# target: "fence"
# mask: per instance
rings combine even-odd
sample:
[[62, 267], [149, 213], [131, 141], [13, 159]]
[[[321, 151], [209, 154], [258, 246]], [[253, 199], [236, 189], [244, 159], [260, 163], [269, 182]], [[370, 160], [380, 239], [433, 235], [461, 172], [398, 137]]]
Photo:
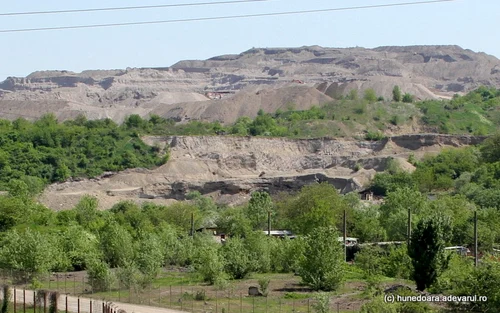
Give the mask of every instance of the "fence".
[[[108, 312], [96, 307], [90, 312], [88, 301], [84, 304], [80, 303], [80, 312], [76, 303], [70, 304], [80, 297], [94, 302], [94, 306], [108, 303], [116, 303], [119, 308], [125, 307], [125, 304], [167, 308], [183, 312], [204, 313], [268, 313], [314, 313], [317, 300], [309, 293], [305, 293], [303, 287], [292, 284], [278, 290], [271, 290], [267, 297], [249, 295], [249, 287], [259, 286], [250, 282], [241, 282], [238, 286], [230, 285], [225, 287], [205, 286], [190, 282], [182, 273], [168, 272], [163, 273], [154, 283], [143, 288], [136, 286], [132, 288], [125, 288], [117, 279], [107, 290], [98, 292], [92, 290], [92, 284], [85, 272], [53, 273], [38, 277], [35, 284], [30, 284], [23, 281], [24, 274], [6, 270], [0, 270], [0, 283], [8, 284], [22, 291], [32, 289], [56, 292], [69, 299], [70, 312], [107, 313], [115, 313], [114, 311]], [[360, 301], [346, 299], [341, 297], [333, 297], [330, 302], [330, 312], [347, 313], [359, 312]], [[123, 309], [129, 313], [133, 310]]]
[[21, 289], [5, 285], [0, 292], [0, 299], [4, 300], [6, 296], [6, 287], [8, 291], [8, 300], [11, 304], [10, 312], [16, 313], [20, 312], [24, 313], [28, 312], [51, 313], [63, 312], [90, 313], [125, 313], [125, 311], [119, 309], [109, 302], [84, 298], [79, 298], [66, 295], [62, 296], [57, 292], [42, 290], [31, 290]]

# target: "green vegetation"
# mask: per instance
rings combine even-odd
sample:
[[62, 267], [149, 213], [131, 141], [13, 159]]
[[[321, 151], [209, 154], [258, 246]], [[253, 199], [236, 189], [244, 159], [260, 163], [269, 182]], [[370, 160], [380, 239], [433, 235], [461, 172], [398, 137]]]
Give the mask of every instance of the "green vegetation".
[[[499, 91], [482, 87], [470, 94], [447, 101], [428, 101], [413, 103], [386, 103], [374, 101], [375, 95], [368, 90], [362, 98], [353, 97], [304, 111], [290, 110], [269, 115], [261, 111], [255, 119], [241, 118], [234, 125], [223, 127], [217, 123], [191, 122], [182, 126], [154, 115], [147, 120], [130, 115], [120, 127], [109, 121], [87, 121], [81, 118], [60, 124], [50, 115], [32, 123], [22, 120], [0, 123], [0, 157], [1, 185], [8, 193], [0, 196], [0, 268], [13, 271], [14, 280], [40, 286], [40, 276], [50, 272], [87, 270], [91, 292], [113, 293], [108, 289], [117, 285], [141, 293], [155, 284], [169, 283], [181, 285], [190, 280], [225, 290], [235, 281], [247, 280], [256, 276], [262, 293], [271, 294], [274, 276], [298, 274], [306, 290], [342, 292], [348, 283], [354, 281], [363, 285], [362, 298], [367, 301], [361, 312], [428, 312], [433, 309], [423, 304], [407, 303], [382, 306], [378, 294], [388, 282], [415, 280], [418, 289], [449, 295], [486, 295], [492, 300], [484, 303], [461, 303], [461, 309], [476, 307], [493, 312], [500, 310], [498, 300], [500, 270], [497, 259], [491, 255], [500, 240], [500, 134], [493, 135], [478, 147], [445, 150], [438, 155], [418, 159], [413, 155], [408, 158], [417, 168], [412, 174], [402, 171], [394, 161], [388, 161], [385, 172], [377, 174], [370, 185], [375, 194], [386, 196], [381, 204], [362, 203], [356, 193], [341, 195], [333, 186], [324, 183], [307, 186], [295, 193], [272, 196], [264, 192], [253, 193], [248, 204], [234, 207], [225, 207], [196, 192], [186, 194], [187, 201], [165, 206], [147, 203], [120, 202], [108, 211], [99, 211], [96, 199], [86, 195], [71, 211], [54, 212], [33, 200], [46, 184], [72, 177], [91, 177], [104, 172], [139, 166], [152, 167], [163, 163], [169, 154], [156, 147], [148, 147], [138, 138], [146, 134], [214, 134], [221, 131], [236, 135], [305, 137], [336, 134], [340, 128], [350, 130], [366, 124], [365, 139], [381, 141], [386, 125], [398, 126], [413, 122], [423, 114], [422, 121], [430, 127], [447, 127], [450, 132], [471, 132], [466, 125], [485, 126], [485, 133], [494, 133]], [[363, 242], [406, 241], [408, 209], [412, 214], [412, 240], [408, 248], [405, 243], [387, 248], [363, 246], [354, 258], [354, 264], [346, 265], [342, 247], [337, 238], [343, 227], [343, 212], [347, 217], [347, 234]], [[469, 259], [446, 255], [442, 247], [456, 245], [470, 246], [473, 242], [473, 217], [476, 211], [478, 219], [479, 247], [485, 258], [476, 269]], [[224, 244], [215, 243], [212, 235], [201, 232], [190, 236], [190, 218], [192, 213], [196, 229], [215, 223], [227, 237]], [[264, 233], [269, 213], [273, 229], [291, 229], [297, 236], [294, 240], [269, 238]], [[181, 276], [162, 277], [162, 269], [172, 266], [189, 271]], [[329, 296], [318, 294], [314, 302], [319, 313], [327, 307]], [[211, 301], [203, 292], [191, 290], [181, 297]], [[310, 298], [306, 292], [288, 292], [291, 300]], [[478, 113], [463, 114], [472, 108]]]
[[443, 228], [450, 225], [444, 225], [445, 223], [443, 219], [434, 216], [426, 219], [421, 219], [412, 235], [411, 241], [407, 251], [412, 259], [413, 269], [412, 277], [415, 281], [417, 286], [417, 290], [423, 291], [435, 283], [440, 275], [448, 265], [448, 260], [445, 255], [445, 239], [443, 238], [445, 231]]
[[[44, 184], [63, 181], [71, 177], [95, 177], [106, 171], [120, 171], [128, 168], [143, 167], [154, 167], [162, 164], [167, 160], [167, 156], [162, 157], [158, 148], [146, 146], [138, 137], [130, 122], [134, 117], [129, 117], [124, 125], [119, 126], [109, 119], [98, 121], [87, 121], [83, 116], [60, 124], [53, 115], [49, 114], [34, 122], [29, 122], [23, 119], [18, 119], [12, 122], [0, 120], [0, 188], [5, 189], [17, 185], [14, 189], [20, 192], [35, 194], [43, 189]], [[28, 187], [24, 191], [19, 185]]]

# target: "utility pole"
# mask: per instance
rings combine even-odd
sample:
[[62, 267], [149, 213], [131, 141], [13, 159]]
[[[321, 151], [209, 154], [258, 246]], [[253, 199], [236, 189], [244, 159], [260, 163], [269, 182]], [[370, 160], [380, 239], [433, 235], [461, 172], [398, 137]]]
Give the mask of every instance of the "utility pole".
[[347, 239], [346, 241], [347, 237], [346, 220], [346, 211], [344, 208], [343, 217], [343, 231], [344, 249], [344, 258], [347, 263]]
[[194, 236], [194, 213], [191, 213], [191, 236]]
[[408, 209], [408, 213], [407, 228], [407, 246], [409, 247], [411, 239], [411, 209]]
[[268, 226], [267, 224], [268, 231], [268, 235], [270, 238], [271, 232], [271, 211], [268, 211], [268, 220], [267, 222]]
[[478, 265], [478, 241], [477, 222], [477, 211], [478, 210], [474, 211], [474, 249], [475, 263], [475, 267], [479, 266]]

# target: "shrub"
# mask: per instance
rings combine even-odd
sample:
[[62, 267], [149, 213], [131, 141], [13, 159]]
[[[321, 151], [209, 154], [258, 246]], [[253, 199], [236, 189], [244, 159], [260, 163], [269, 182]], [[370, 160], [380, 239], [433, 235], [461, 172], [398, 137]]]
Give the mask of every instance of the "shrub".
[[391, 303], [386, 303], [383, 298], [384, 297], [376, 297], [371, 301], [367, 303], [364, 304], [361, 308], [360, 313], [398, 313], [396, 305]]
[[408, 93], [405, 93], [402, 99], [402, 102], [407, 103], [412, 103], [414, 100], [414, 96]]
[[109, 289], [113, 282], [113, 274], [110, 270], [108, 266], [105, 262], [95, 260], [97, 261], [90, 262], [88, 269], [88, 274], [90, 282], [93, 292], [105, 291], [109, 290]]
[[382, 133], [378, 131], [374, 132], [368, 131], [365, 135], [365, 140], [374, 141], [378, 141], [384, 139], [385, 137]]
[[203, 301], [207, 300], [207, 298], [206, 293], [204, 289], [196, 291], [196, 295], [195, 293], [194, 299], [197, 301]]
[[315, 301], [312, 306], [315, 312], [318, 313], [326, 313], [330, 312], [330, 295], [327, 293], [322, 292], [315, 295], [314, 298]]
[[358, 163], [356, 163], [354, 167], [354, 171], [357, 172], [362, 169], [362, 166]]
[[269, 292], [269, 287], [270, 279], [266, 277], [258, 280], [259, 288], [259, 289], [263, 296], [267, 297]]

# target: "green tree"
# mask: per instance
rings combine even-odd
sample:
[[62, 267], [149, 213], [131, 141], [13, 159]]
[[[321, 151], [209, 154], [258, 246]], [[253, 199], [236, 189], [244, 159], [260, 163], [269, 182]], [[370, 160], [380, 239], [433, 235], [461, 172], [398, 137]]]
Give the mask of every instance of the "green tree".
[[99, 211], [97, 210], [98, 202], [97, 198], [88, 195], [84, 195], [80, 200], [74, 209], [76, 213], [76, 221], [87, 230], [97, 230], [96, 228], [100, 226], [100, 221]]
[[402, 94], [399, 86], [395, 85], [392, 92], [392, 97], [393, 101], [397, 102], [401, 102], [402, 98]]
[[251, 259], [251, 257], [246, 247], [243, 239], [236, 237], [230, 237], [226, 242], [222, 248], [222, 254], [224, 258], [225, 262], [225, 269], [226, 273], [230, 275], [233, 279], [241, 279], [247, 277], [248, 273], [249, 275], [255, 267]]
[[297, 234], [308, 234], [318, 227], [340, 226], [342, 222], [342, 217], [343, 211], [348, 209], [348, 208], [343, 198], [333, 186], [327, 183], [320, 183], [322, 184], [311, 185], [303, 187], [297, 196], [293, 200], [289, 202], [285, 212], [281, 213], [288, 219], [290, 228]]
[[[136, 253], [136, 263], [139, 270], [143, 276], [142, 282], [144, 287], [149, 284], [157, 277], [164, 262], [164, 248], [162, 245], [160, 240], [156, 234], [152, 233], [144, 233], [142, 237], [138, 240], [137, 244]], [[125, 265], [124, 261], [121, 265]]]
[[364, 99], [370, 103], [376, 102], [377, 100], [377, 96], [375, 90], [371, 88], [364, 90]]
[[248, 218], [251, 222], [254, 230], [262, 230], [266, 228], [268, 217], [268, 213], [273, 213], [273, 205], [272, 200], [269, 194], [265, 192], [255, 192], [251, 194], [251, 198], [245, 212]]
[[493, 163], [494, 162], [500, 161], [500, 133], [496, 133], [496, 134], [488, 138], [484, 141], [480, 147], [481, 155], [484, 161], [487, 162]]
[[98, 246], [99, 242], [97, 237], [93, 234], [87, 231], [82, 227], [78, 225], [71, 225], [60, 233], [59, 234], [59, 238], [64, 255], [68, 258], [69, 263], [73, 270], [78, 271], [86, 269], [88, 263], [92, 260], [99, 259], [101, 256]]
[[88, 279], [93, 292], [108, 291], [113, 283], [114, 279], [113, 273], [110, 269], [107, 263], [99, 260], [94, 260], [90, 262], [87, 271]]
[[419, 221], [416, 228], [413, 232], [408, 249], [408, 253], [412, 260], [413, 268], [412, 278], [416, 282], [417, 290], [422, 291], [435, 283], [440, 275], [446, 268], [449, 260], [446, 256], [444, 249], [445, 245], [445, 222], [437, 215], [432, 217], [423, 219]]
[[115, 222], [112, 222], [103, 227], [100, 233], [100, 242], [104, 260], [112, 267], [124, 266], [129, 262], [134, 260], [134, 251], [132, 243], [133, 239], [129, 232], [126, 231], [122, 226]]
[[337, 290], [343, 282], [345, 263], [344, 251], [341, 244], [337, 239], [338, 234], [334, 227], [317, 227], [306, 238], [304, 256], [300, 265], [299, 274], [305, 284], [309, 285], [315, 290], [321, 290], [328, 291]]
[[220, 232], [229, 235], [233, 236], [242, 237], [246, 236], [246, 234], [250, 233], [252, 229], [251, 222], [247, 217], [243, 210], [240, 208], [234, 207], [236, 208], [229, 208], [221, 212], [217, 218], [215, 222]]
[[196, 249], [193, 259], [193, 264], [195, 269], [201, 276], [204, 281], [210, 284], [214, 284], [219, 281], [224, 279], [224, 269], [225, 263], [223, 258], [220, 252], [220, 245], [216, 242], [210, 237], [206, 237], [204, 236], [200, 238], [197, 238]]
[[0, 253], [0, 268], [17, 270], [23, 273], [22, 277], [26, 280], [31, 280], [42, 274], [46, 273], [57, 265], [59, 257], [55, 242], [51, 236], [43, 234], [37, 231], [28, 228], [23, 231], [12, 230], [2, 234]]
[[425, 215], [428, 207], [426, 197], [418, 191], [406, 187], [404, 188], [399, 188], [392, 192], [389, 192], [380, 208], [380, 222], [386, 231], [388, 239], [392, 241], [405, 240], [407, 235], [407, 221], [408, 209], [410, 209], [413, 215], [412, 220], [412, 225], [416, 225], [420, 216]]

